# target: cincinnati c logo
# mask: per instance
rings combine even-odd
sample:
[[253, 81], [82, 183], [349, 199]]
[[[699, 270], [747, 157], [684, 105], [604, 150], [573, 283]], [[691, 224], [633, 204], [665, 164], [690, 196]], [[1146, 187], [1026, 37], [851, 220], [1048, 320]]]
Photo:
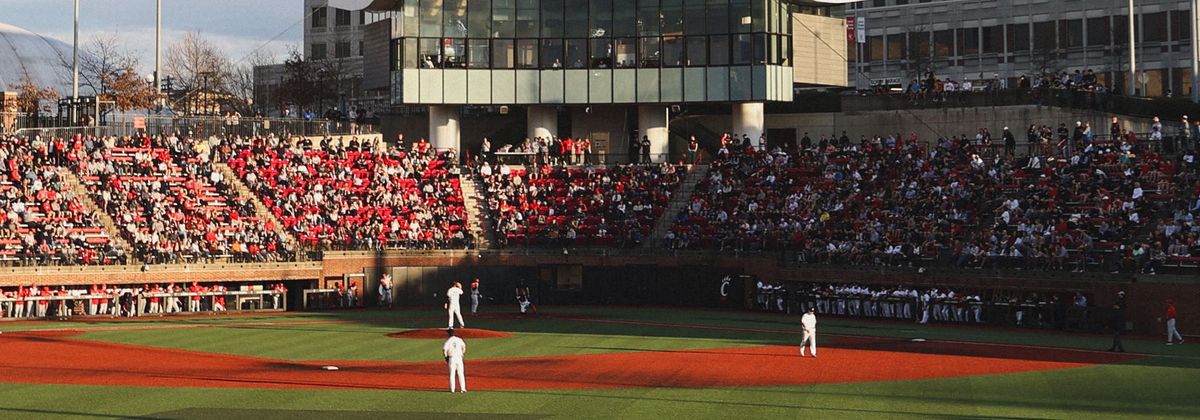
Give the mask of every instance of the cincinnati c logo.
[[731, 284], [731, 276], [727, 276], [722, 279], [720, 290], [720, 295], [723, 297], [728, 297], [727, 287]]

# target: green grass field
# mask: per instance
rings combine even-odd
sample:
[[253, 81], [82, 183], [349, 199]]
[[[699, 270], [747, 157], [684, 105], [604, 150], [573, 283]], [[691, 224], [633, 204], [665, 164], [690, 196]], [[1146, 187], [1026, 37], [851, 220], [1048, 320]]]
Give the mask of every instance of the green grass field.
[[[423, 391], [350, 391], [3, 384], [4, 367], [0, 365], [0, 418], [321, 418], [759, 418], [1195, 418], [1200, 412], [1200, 345], [1165, 346], [1157, 339], [1127, 340], [1126, 349], [1152, 355], [1129, 363], [1049, 371], [943, 379], [745, 388], [494, 391], [477, 391], [464, 395]], [[0, 324], [4, 332], [49, 328], [87, 330], [79, 339], [291, 360], [353, 360], [432, 361], [440, 359], [440, 341], [387, 339], [384, 334], [409, 329], [441, 326], [445, 319], [434, 309], [407, 309], [389, 312], [377, 311], [98, 322], [26, 323]], [[512, 332], [514, 337], [472, 341], [470, 359], [793, 344], [799, 336], [770, 332], [774, 330], [795, 331], [798, 318], [770, 314], [654, 308], [570, 308], [543, 308], [557, 318], [469, 320], [470, 327]], [[1107, 335], [1056, 335], [1042, 331], [914, 325], [903, 323], [856, 321], [822, 318], [821, 333], [1099, 349], [1108, 347]], [[715, 327], [707, 329], [659, 325], [639, 325], [568, 319], [575, 314], [605, 319]]]

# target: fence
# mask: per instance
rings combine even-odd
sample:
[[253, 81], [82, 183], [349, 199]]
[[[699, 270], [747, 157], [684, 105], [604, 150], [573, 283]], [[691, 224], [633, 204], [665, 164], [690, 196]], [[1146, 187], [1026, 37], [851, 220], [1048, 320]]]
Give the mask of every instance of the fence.
[[337, 120], [292, 118], [254, 118], [242, 117], [235, 119], [216, 116], [164, 116], [158, 115], [136, 116], [131, 115], [110, 117], [100, 125], [84, 126], [67, 126], [62, 119], [55, 117], [32, 117], [25, 114], [6, 113], [0, 115], [0, 133], [15, 133], [19, 135], [32, 135], [39, 134], [45, 137], [67, 137], [77, 134], [101, 136], [127, 136], [143, 133], [153, 134], [164, 133], [189, 133], [194, 136], [232, 135], [253, 136], [274, 135], [278, 137], [303, 136], [343, 135], [369, 133], [376, 128], [372, 125], [359, 125]]

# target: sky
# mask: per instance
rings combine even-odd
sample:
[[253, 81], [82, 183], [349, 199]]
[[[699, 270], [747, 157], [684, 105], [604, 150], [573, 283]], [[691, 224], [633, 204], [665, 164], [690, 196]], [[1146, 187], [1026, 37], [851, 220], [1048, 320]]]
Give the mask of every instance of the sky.
[[[235, 62], [242, 62], [252, 52], [260, 48], [279, 62], [302, 41], [304, 9], [303, 0], [162, 0], [163, 51], [176, 40], [189, 31], [198, 31], [224, 51]], [[139, 59], [139, 71], [148, 74], [152, 73], [154, 65], [155, 19], [155, 0], [80, 0], [80, 44], [86, 47], [90, 39], [101, 33], [117, 36]], [[41, 35], [58, 39], [70, 44], [72, 39], [73, 0], [0, 0], [0, 22], [18, 26]]]

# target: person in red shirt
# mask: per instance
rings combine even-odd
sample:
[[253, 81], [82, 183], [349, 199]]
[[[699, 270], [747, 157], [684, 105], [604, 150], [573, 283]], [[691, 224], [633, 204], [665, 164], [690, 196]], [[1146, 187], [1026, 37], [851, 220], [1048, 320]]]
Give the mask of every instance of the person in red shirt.
[[23, 286], [18, 286], [18, 290], [16, 294], [16, 300], [13, 307], [13, 318], [21, 318], [25, 316], [25, 308], [26, 304], [25, 300], [29, 295], [28, 290]]
[[[40, 318], [46, 317], [48, 313], [48, 309], [50, 300], [46, 299], [47, 300], [39, 300], [37, 303], [37, 316]], [[48, 286], [44, 286], [41, 290], [38, 295], [43, 298], [49, 298], [52, 296], [52, 292]]]
[[1185, 341], [1177, 329], [1176, 316], [1176, 309], [1171, 299], [1166, 300], [1167, 306], [1166, 312], [1167, 334], [1167, 345], [1174, 345], [1174, 339], [1177, 338], [1180, 345]]
[[162, 314], [161, 299], [162, 299], [160, 295], [163, 291], [161, 287], [157, 283], [150, 289], [149, 308], [148, 313], [153, 314]]
[[201, 296], [197, 294], [200, 293], [204, 290], [198, 285], [198, 282], [193, 282], [191, 286], [188, 287], [188, 292], [196, 294], [189, 297], [188, 310], [190, 312], [199, 312], [200, 310]]
[[[213, 296], [213, 311], [226, 311], [225, 302], [225, 296], [223, 295]], [[222, 285], [215, 285], [211, 288], [213, 292], [218, 292], [218, 293], [227, 291], [226, 287]]]

